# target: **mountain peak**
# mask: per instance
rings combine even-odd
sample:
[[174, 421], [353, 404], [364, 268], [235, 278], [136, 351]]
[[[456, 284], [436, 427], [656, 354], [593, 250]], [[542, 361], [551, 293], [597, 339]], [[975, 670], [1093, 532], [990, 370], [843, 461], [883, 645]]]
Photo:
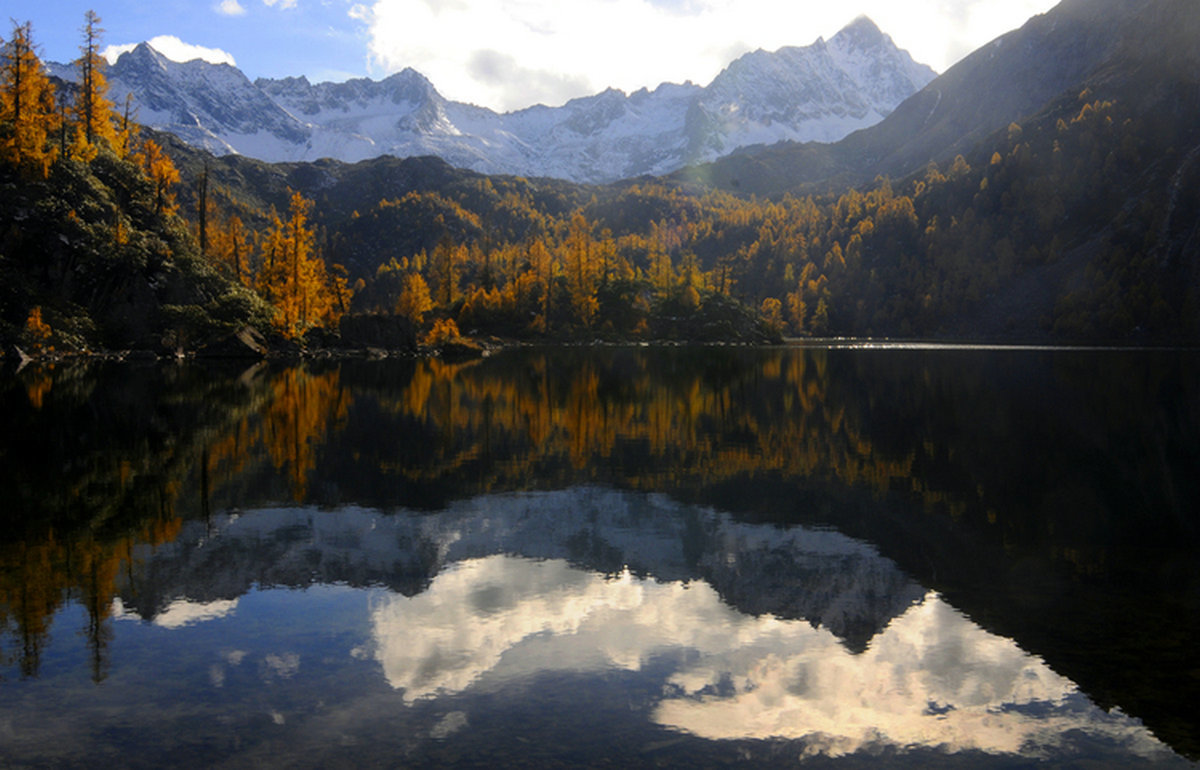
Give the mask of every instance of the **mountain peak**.
[[121, 54], [113, 64], [115, 67], [118, 63], [123, 68], [135, 67], [139, 68], [152, 67], [165, 68], [170, 60], [164, 55], [147, 42], [140, 42], [132, 49]]
[[406, 102], [417, 105], [441, 103], [445, 101], [434, 85], [425, 75], [410, 67], [406, 67], [402, 70], [391, 75], [379, 83], [382, 92], [394, 103]]
[[272, 162], [329, 157], [353, 161], [382, 155], [437, 155], [448, 162], [483, 172], [556, 177], [593, 182], [672, 171], [689, 162], [708, 160], [746, 145], [782, 141], [833, 141], [876, 122], [934, 76], [921, 69], [866, 17], [859, 17], [828, 43], [748, 53], [731, 64], [707, 86], [667, 83], [628, 95], [614, 87], [556, 108], [540, 107], [504, 115], [444, 98], [424, 74], [407, 67], [379, 81], [361, 77], [340, 83], [312, 83], [304, 76], [249, 81], [237, 67], [196, 60], [181, 65], [146, 43], [128, 52], [113, 69], [113, 88], [133, 95], [149, 124], [219, 153], [240, 152]]
[[839, 34], [846, 33], [850, 33], [867, 34], [876, 36], [880, 36], [883, 34], [880, 29], [873, 21], [870, 17], [865, 14], [860, 14], [843, 28]]
[[836, 47], [855, 48], [865, 49], [879, 46], [887, 37], [867, 15], [860, 15], [848, 24], [834, 36], [830, 42]]

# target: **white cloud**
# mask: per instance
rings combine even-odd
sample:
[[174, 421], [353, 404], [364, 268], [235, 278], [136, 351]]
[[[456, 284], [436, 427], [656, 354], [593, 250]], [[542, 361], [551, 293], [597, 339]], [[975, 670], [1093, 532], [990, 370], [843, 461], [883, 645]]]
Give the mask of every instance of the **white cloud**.
[[[168, 59], [178, 62], [184, 62], [199, 59], [216, 64], [226, 64], [237, 66], [234, 57], [226, 51], [186, 43], [177, 37], [169, 35], [160, 35], [146, 41], [152, 47]], [[110, 45], [104, 49], [103, 55], [110, 64], [115, 63], [119, 56], [136, 48], [137, 42], [119, 45]]]
[[811, 44], [818, 36], [827, 37], [864, 12], [918, 59], [941, 71], [970, 51], [1054, 5], [1057, 0], [916, 0], [902, 4], [889, 0], [858, 0], [838, 4], [791, 0], [572, 0], [569, 4], [552, 0], [375, 0], [370, 4], [353, 6], [349, 15], [368, 27], [370, 60], [375, 74], [382, 75], [410, 66], [427, 75], [447, 97], [500, 109], [515, 109], [539, 102], [554, 104], [613, 86], [627, 91], [687, 80], [705, 84], [736, 56], [752, 49]]
[[246, 14], [246, 9], [236, 0], [221, 0], [216, 7], [217, 12], [223, 15], [230, 16], [241, 16]]
[[291, 9], [296, 7], [297, 0], [263, 0], [264, 4], [270, 7], [277, 7], [281, 9]]

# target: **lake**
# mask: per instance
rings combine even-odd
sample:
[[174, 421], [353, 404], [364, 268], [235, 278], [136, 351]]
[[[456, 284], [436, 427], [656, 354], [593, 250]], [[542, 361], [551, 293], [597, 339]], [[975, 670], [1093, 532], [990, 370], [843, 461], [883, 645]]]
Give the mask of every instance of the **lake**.
[[1195, 766], [1200, 745], [1200, 354], [1190, 351], [840, 346], [757, 349], [740, 347], [518, 348], [465, 364], [432, 359], [283, 363], [32, 365], [0, 374], [0, 764], [9, 767], [416, 767], [475, 766], [858, 767]]

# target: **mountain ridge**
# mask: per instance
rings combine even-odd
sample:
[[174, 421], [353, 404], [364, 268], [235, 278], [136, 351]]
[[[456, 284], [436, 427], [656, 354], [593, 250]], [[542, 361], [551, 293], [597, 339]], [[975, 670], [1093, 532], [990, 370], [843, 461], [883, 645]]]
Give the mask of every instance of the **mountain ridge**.
[[[1047, 12], [1031, 17], [1024, 25], [996, 38], [967, 56], [919, 90], [878, 123], [832, 143], [790, 142], [745, 146], [709, 164], [675, 173], [677, 179], [768, 196], [787, 191], [838, 189], [863, 184], [881, 175], [896, 179], [918, 172], [930, 163], [946, 164], [960, 154], [975, 162], [971, 155], [993, 133], [1037, 114], [1058, 98], [1072, 97], [1113, 66], [1113, 59], [1130, 55], [1131, 41], [1127, 38], [1146, 25], [1137, 21], [1163, 4], [1151, 0], [1065, 0]], [[1154, 57], [1152, 41], [1142, 41], [1140, 55]], [[1170, 26], [1150, 25], [1160, 30]]]
[[[110, 94], [119, 104], [131, 93], [141, 122], [218, 155], [241, 154], [269, 162], [304, 162], [327, 158], [351, 162], [382, 156], [436, 155], [453, 165], [481, 173], [560, 178], [582, 183], [604, 183], [646, 175], [662, 175], [691, 164], [710, 161], [748, 144], [783, 140], [832, 141], [878, 121], [937, 74], [916, 62], [866, 17], [859, 17], [827, 42], [820, 38], [809, 46], [754, 51], [737, 58], [707, 86], [668, 83], [628, 94], [613, 88], [554, 107], [536, 105], [506, 114], [446, 99], [426, 77], [410, 67], [379, 81], [361, 78], [339, 83], [312, 83], [305, 77], [251, 80], [233, 66], [199, 61], [173, 62], [144, 42], [120, 57], [109, 69]], [[62, 65], [50, 65], [50, 72], [68, 80], [74, 73]]]

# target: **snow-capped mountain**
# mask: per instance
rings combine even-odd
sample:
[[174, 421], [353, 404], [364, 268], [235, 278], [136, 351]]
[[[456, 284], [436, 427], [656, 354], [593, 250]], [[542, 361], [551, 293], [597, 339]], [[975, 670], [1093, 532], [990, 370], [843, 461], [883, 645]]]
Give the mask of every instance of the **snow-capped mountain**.
[[279, 147], [304, 146], [310, 141], [313, 130], [280, 107], [238, 69], [228, 64], [213, 64], [199, 59], [183, 63], [172, 61], [145, 42], [123, 55], [108, 71], [110, 98], [121, 108], [128, 94], [132, 93], [139, 122], [175, 134], [185, 141], [218, 154], [238, 153], [274, 160], [271, 156]]
[[820, 40], [807, 48], [787, 47], [772, 53], [760, 50], [744, 55], [722, 72], [704, 91], [688, 115], [689, 162], [707, 162], [750, 144], [769, 144], [784, 140], [835, 142], [857, 130], [871, 126], [889, 115], [900, 103], [931, 81], [936, 74], [901, 50], [866, 17], [860, 17], [827, 42]]
[[692, 163], [710, 161], [743, 146], [789, 140], [834, 141], [875, 123], [936, 76], [930, 68], [916, 63], [866, 17], [860, 17], [830, 40], [774, 52], [756, 51], [737, 59], [708, 86], [667, 84], [629, 94], [613, 89], [555, 107], [537, 106], [506, 114], [445, 99], [423, 75], [409, 68], [381, 81], [362, 79], [313, 85], [304, 77], [250, 81], [232, 65], [170, 61], [145, 43], [120, 57], [109, 71], [111, 97], [120, 105], [131, 92], [141, 122], [219, 154], [238, 153], [272, 162], [314, 160], [326, 157], [352, 162], [387, 154], [398, 156], [437, 155], [453, 165], [485, 173], [559, 177], [581, 182], [604, 182], [647, 174], [664, 174]]

